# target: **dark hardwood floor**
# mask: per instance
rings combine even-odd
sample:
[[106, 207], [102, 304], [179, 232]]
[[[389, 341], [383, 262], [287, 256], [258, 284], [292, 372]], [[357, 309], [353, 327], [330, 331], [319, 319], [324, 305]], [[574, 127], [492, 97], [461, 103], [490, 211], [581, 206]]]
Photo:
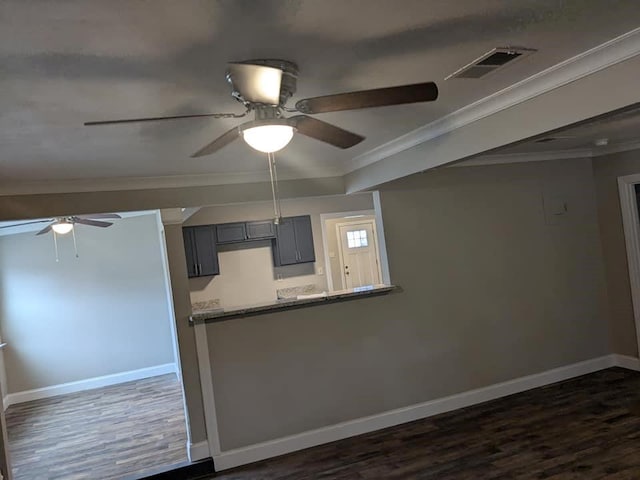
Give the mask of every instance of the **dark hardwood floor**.
[[171, 465], [186, 461], [186, 429], [181, 388], [175, 373], [98, 389], [28, 402], [10, 406], [6, 413], [10, 452], [15, 480], [78, 479], [104, 480], [118, 479], [164, 465]]
[[341, 480], [386, 479], [427, 479], [431, 480], [466, 479], [595, 479], [640, 480], [640, 373], [613, 367], [607, 370], [460, 410], [272, 459], [218, 474], [215, 480], [300, 480], [323, 479]]

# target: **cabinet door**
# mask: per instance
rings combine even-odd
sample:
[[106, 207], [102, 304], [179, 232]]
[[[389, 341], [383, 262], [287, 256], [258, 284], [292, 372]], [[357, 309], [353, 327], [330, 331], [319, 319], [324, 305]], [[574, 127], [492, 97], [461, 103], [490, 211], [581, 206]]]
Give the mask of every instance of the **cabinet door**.
[[183, 236], [185, 252], [187, 271], [189, 279], [190, 278], [198, 276], [197, 273], [197, 259], [195, 250], [194, 235], [193, 227], [183, 227]]
[[315, 261], [315, 257], [313, 235], [310, 216], [300, 216], [293, 218], [297, 249], [298, 257], [298, 263], [307, 263]]
[[215, 226], [211, 225], [193, 227], [194, 235], [194, 239], [197, 261], [197, 276], [209, 276], [219, 274], [219, 268], [216, 244]]
[[246, 227], [244, 222], [240, 222], [236, 223], [232, 223], [216, 225], [217, 243], [221, 244], [226, 243], [231, 243], [242, 242], [247, 239], [246, 231]]
[[269, 220], [264, 221], [254, 221], [246, 223], [246, 231], [247, 239], [253, 240], [260, 239], [273, 238], [275, 235], [275, 228], [273, 221]]
[[274, 262], [275, 266], [281, 266], [294, 264], [298, 263], [298, 257], [294, 227], [294, 223], [292, 218], [283, 218], [280, 223], [276, 227], [276, 239], [273, 246]]

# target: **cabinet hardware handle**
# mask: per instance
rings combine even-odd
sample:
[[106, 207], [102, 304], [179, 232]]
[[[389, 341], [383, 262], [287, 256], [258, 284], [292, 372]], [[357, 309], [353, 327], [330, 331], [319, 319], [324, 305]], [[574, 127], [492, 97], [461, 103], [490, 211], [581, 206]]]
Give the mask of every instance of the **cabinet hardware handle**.
[[199, 275], [202, 275], [202, 271], [201, 264], [198, 264], [198, 269]]

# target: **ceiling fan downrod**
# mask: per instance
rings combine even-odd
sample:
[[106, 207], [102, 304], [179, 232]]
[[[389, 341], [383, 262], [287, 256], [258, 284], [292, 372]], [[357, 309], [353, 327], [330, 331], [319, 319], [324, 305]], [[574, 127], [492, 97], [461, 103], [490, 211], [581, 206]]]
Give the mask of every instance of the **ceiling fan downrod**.
[[278, 185], [277, 172], [275, 160], [275, 156], [273, 152], [269, 152], [267, 155], [268, 160], [271, 183], [274, 211], [274, 224], [277, 225], [281, 224], [282, 217], [280, 199]]

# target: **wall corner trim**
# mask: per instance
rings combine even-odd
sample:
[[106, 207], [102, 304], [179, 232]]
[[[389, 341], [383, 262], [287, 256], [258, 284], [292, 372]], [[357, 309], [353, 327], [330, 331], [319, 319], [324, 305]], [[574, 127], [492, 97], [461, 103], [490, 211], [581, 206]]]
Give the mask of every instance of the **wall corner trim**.
[[611, 354], [564, 366], [457, 394], [337, 424], [282, 438], [222, 452], [213, 456], [216, 471], [220, 471], [354, 436], [421, 419], [503, 397], [616, 366], [640, 371], [640, 359], [616, 354]]
[[616, 354], [611, 355], [615, 359], [613, 360], [614, 366], [620, 367], [631, 370], [640, 371], [640, 359], [631, 356]]
[[205, 440], [200, 442], [194, 443], [188, 442], [187, 447], [188, 457], [190, 462], [194, 462], [208, 458], [210, 458], [209, 447], [208, 442], [209, 441]]
[[162, 224], [167, 225], [178, 224], [182, 224], [184, 221], [182, 208], [167, 208], [160, 210], [160, 216]]
[[14, 404], [45, 398], [88, 390], [161, 375], [172, 373], [176, 373], [176, 363], [169, 363], [135, 370], [117, 373], [76, 381], [30, 390], [7, 394], [4, 400], [4, 407], [5, 409]]

